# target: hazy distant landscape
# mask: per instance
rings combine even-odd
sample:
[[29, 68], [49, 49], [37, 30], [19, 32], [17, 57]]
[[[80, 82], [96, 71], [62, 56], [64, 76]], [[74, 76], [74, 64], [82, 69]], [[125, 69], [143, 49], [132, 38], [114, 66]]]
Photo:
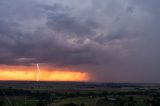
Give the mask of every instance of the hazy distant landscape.
[[160, 84], [156, 84], [124, 83], [102, 83], [70, 82], [28, 82], [6, 81], [1, 81], [0, 84], [0, 106], [159, 106], [160, 104]]

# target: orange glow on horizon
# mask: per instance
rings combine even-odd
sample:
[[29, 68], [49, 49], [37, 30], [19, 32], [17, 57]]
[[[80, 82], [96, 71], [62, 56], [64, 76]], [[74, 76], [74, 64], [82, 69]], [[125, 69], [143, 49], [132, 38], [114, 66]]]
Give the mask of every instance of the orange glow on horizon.
[[[85, 72], [72, 71], [65, 69], [53, 69], [41, 68], [40, 76], [39, 77], [39, 81], [88, 81], [89, 79], [89, 74]], [[12, 66], [0, 66], [0, 80], [9, 80], [26, 81], [36, 81], [37, 79], [37, 71], [36, 67], [30, 67], [18, 66], [20, 67]]]

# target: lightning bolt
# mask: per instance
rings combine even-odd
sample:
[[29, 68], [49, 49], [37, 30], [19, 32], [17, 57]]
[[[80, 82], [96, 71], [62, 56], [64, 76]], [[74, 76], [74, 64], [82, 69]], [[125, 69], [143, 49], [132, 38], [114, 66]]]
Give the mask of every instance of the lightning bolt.
[[37, 64], [37, 72], [38, 70], [37, 75], [37, 81], [39, 81], [39, 77], [40, 71], [39, 64]]

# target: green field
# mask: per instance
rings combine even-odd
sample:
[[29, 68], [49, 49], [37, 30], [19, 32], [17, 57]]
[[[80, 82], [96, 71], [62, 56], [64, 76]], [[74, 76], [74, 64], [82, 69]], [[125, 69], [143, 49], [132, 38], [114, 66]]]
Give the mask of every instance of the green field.
[[115, 86], [109, 85], [92, 84], [76, 83], [52, 83], [54, 84], [41, 83], [37, 86], [36, 86], [28, 85], [25, 83], [18, 84], [16, 83], [11, 85], [7, 84], [5, 86], [1, 86], [0, 89], [0, 106], [160, 106], [160, 87], [158, 86], [136, 86], [136, 87], [129, 84], [126, 88], [126, 85], [116, 84], [112, 84]]

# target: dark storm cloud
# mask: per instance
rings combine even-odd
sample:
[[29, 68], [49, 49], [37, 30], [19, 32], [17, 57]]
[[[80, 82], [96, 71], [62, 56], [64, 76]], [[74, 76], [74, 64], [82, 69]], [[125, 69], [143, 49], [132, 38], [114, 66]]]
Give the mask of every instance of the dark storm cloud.
[[54, 9], [54, 11], [53, 9], [49, 15], [48, 13], [48, 16], [47, 21], [48, 19], [47, 25], [53, 29], [55, 31], [67, 34], [69, 34], [69, 36], [74, 35], [83, 36], [92, 35], [94, 34], [94, 30], [93, 32], [94, 28], [98, 27], [97, 26], [96, 23], [93, 22], [88, 20], [89, 21], [82, 21], [82, 20], [75, 17], [66, 12], [57, 13], [56, 9]]
[[[1, 32], [0, 37], [1, 35], [1, 41], [0, 39], [2, 53], [1, 54], [1, 63], [8, 64], [22, 64], [43, 63], [63, 65], [85, 64], [96, 63], [95, 59], [91, 58], [98, 53], [96, 53], [93, 49], [92, 51], [92, 45], [90, 45], [79, 47], [73, 47], [69, 45], [64, 45], [68, 43], [69, 42], [65, 41], [65, 36], [59, 35], [59, 36], [63, 37], [59, 39], [56, 37], [56, 33], [54, 34], [48, 33], [50, 34], [46, 34], [45, 31], [41, 30], [40, 29], [33, 33], [26, 33], [20, 30], [16, 29], [18, 26], [17, 24], [9, 23], [5, 21], [1, 22]], [[8, 53], [10, 53], [7, 55], [4, 57], [4, 55]], [[79, 45], [79, 41], [77, 41], [78, 43]]]
[[[33, 33], [24, 31], [20, 28], [23, 27], [20, 23], [16, 25], [11, 25], [13, 24], [5, 21], [2, 21], [1, 27], [1, 37], [3, 41], [4, 42], [1, 41], [4, 48], [10, 53], [9, 56], [1, 60], [7, 60], [9, 64], [21, 64], [44, 63], [52, 64], [65, 65], [88, 64], [97, 64], [100, 60], [100, 56], [97, 58], [96, 56], [99, 54], [104, 54], [97, 51], [93, 44], [87, 43], [89, 44], [84, 44], [84, 43], [89, 41], [86, 40], [88, 35], [94, 35], [93, 31], [96, 26], [96, 23], [90, 21], [80, 22], [81, 20], [75, 17], [70, 16], [68, 12], [56, 13], [60, 9], [61, 9], [58, 5], [58, 7], [54, 7], [50, 13], [46, 12], [47, 19], [47, 23], [46, 24], [48, 27], [37, 28], [35, 32]], [[4, 64], [8, 63], [5, 61]], [[50, 28], [49, 30], [46, 28]], [[3, 61], [1, 61], [2, 63], [3, 64]], [[43, 7], [38, 7], [41, 8]]]
[[159, 29], [160, 25], [158, 12], [160, 8], [159, 6], [160, 2], [157, 0], [118, 0], [88, 0], [84, 1], [78, 0], [60, 0], [29, 0], [25, 1], [19, 0], [1, 0], [0, 5], [0, 64], [13, 65], [29, 65], [37, 63], [40, 63], [52, 65], [57, 65], [61, 67], [65, 66], [69, 66], [78, 70], [86, 70], [93, 75], [93, 80], [100, 81], [126, 81], [135, 82], [133, 81], [142, 82], [160, 82], [159, 76], [160, 74], [159, 70], [160, 58], [159, 56], [160, 52], [159, 45], [160, 33]]

